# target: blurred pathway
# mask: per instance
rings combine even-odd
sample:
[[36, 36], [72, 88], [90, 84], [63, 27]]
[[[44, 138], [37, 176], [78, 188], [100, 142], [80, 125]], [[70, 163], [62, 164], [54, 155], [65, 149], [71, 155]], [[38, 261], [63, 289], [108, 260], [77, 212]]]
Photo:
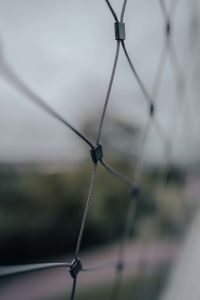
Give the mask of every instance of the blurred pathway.
[[[67, 270], [63, 268], [64, 269], [59, 269], [47, 270], [14, 277], [0, 286], [0, 300], [9, 300], [13, 299], [18, 300], [38, 300], [51, 298], [61, 295], [68, 294], [71, 288], [72, 280]], [[174, 242], [159, 242], [151, 244], [131, 243], [127, 246], [126, 259], [127, 266], [125, 272], [125, 276], [133, 274], [139, 270], [144, 269], [147, 271], [152, 271], [164, 265], [171, 263], [177, 256], [179, 251], [180, 245]], [[117, 245], [116, 245], [98, 250], [85, 253], [81, 256], [82, 263], [84, 268], [111, 261], [115, 261], [117, 256]], [[78, 278], [78, 288], [83, 288], [104, 283], [113, 280], [114, 269], [108, 269], [106, 270], [101, 270], [93, 272], [81, 272]]]

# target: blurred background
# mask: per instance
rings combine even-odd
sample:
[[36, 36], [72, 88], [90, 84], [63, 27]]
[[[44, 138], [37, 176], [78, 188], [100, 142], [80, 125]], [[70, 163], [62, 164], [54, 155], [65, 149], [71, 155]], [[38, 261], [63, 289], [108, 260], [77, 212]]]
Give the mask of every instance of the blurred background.
[[[13, 83], [6, 73], [5, 61], [30, 88], [77, 128], [95, 141], [101, 113], [111, 72], [116, 45], [113, 29], [113, 20], [105, 1], [89, 0], [81, 1], [57, 0], [24, 1], [0, 0], [0, 158], [0, 265], [9, 265], [55, 261], [70, 261], [73, 257], [92, 172], [92, 164], [88, 147], [72, 132], [32, 103]], [[200, 184], [199, 91], [200, 62], [199, 58], [200, 0], [178, 1], [135, 0], [128, 2], [125, 16], [127, 48], [137, 70], [150, 95], [156, 94], [155, 117], [170, 140], [170, 147], [152, 124], [146, 138], [138, 176], [143, 192], [137, 208], [134, 224], [126, 251], [127, 266], [119, 299], [145, 300], [165, 299], [174, 267], [184, 251], [185, 244], [198, 214]], [[140, 146], [148, 119], [148, 106], [137, 82], [133, 76], [124, 55], [121, 50], [115, 79], [102, 133], [102, 141], [105, 159], [116, 169], [131, 178], [141, 150]], [[93, 201], [90, 208], [80, 253], [86, 266], [116, 259], [118, 243], [123, 231], [130, 194], [126, 186], [99, 166]], [[65, 300], [71, 288], [71, 278], [66, 270], [47, 270], [0, 280], [0, 299]], [[105, 270], [92, 273], [81, 273], [77, 293], [77, 299], [109, 299], [115, 271]], [[172, 48], [166, 42], [166, 23], [160, 2], [165, 4], [170, 13]], [[111, 3], [119, 14], [123, 1], [116, 0]], [[176, 290], [171, 299], [182, 299]], [[159, 76], [160, 61], [163, 73]], [[195, 240], [198, 244], [198, 236], [195, 230]]]

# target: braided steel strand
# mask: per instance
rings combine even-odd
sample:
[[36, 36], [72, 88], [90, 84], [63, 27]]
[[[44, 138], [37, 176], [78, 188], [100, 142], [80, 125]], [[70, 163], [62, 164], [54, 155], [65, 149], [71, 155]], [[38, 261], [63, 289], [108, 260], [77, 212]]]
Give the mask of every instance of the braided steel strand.
[[122, 7], [121, 13], [120, 16], [120, 22], [123, 22], [126, 9], [127, 1], [129, 0], [124, 0]]
[[41, 108], [44, 111], [50, 115], [54, 118], [58, 120], [70, 129], [86, 143], [91, 147], [92, 147], [92, 143], [86, 136], [81, 133], [76, 129], [66, 120], [60, 115], [32, 90], [27, 85], [12, 69], [6, 62], [2, 62], [1, 64], [1, 68], [2, 74], [6, 80], [10, 83], [19, 91], [27, 97], [35, 104]]
[[96, 141], [96, 144], [99, 144], [101, 136], [102, 130], [103, 125], [107, 108], [110, 97], [111, 92], [116, 71], [119, 56], [120, 46], [120, 41], [117, 41], [117, 43], [115, 55], [113, 66], [110, 79], [108, 86], [108, 87], [104, 104], [101, 116], [98, 129]]
[[80, 249], [80, 247], [82, 239], [83, 233], [85, 226], [88, 213], [88, 210], [91, 202], [93, 198], [93, 192], [96, 179], [97, 168], [97, 164], [94, 164], [93, 167], [93, 171], [91, 180], [89, 190], [87, 199], [84, 211], [81, 225], [77, 241], [76, 249], [75, 253], [75, 257], [78, 258]]

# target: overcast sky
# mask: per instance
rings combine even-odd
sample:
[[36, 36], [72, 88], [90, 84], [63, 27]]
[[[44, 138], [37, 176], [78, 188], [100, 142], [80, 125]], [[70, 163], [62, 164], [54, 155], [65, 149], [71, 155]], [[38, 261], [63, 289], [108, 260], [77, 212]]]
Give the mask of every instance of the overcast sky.
[[[51, 0], [0, 0], [0, 31], [3, 56], [23, 80], [39, 95], [59, 112], [77, 128], [81, 128], [81, 124], [89, 118], [90, 114], [101, 110], [104, 100], [111, 70], [116, 46], [113, 33], [113, 20], [104, 0], [80, 0], [76, 1], [62, 0], [55, 1]], [[65, 160], [79, 157], [83, 153], [87, 151], [87, 147], [82, 147], [82, 142], [67, 129], [47, 115], [34, 105], [8, 82], [4, 80], [0, 67], [0, 138], [0, 162], [10, 161]], [[163, 43], [164, 23], [158, 0], [129, 0], [125, 17], [128, 51], [143, 81], [151, 94], [153, 82], [156, 72]], [[120, 58], [109, 106], [108, 113], [143, 127], [147, 118], [147, 104], [136, 81], [132, 75], [122, 52]], [[170, 136], [173, 130], [174, 118], [178, 113], [177, 105], [178, 101], [175, 85], [175, 79], [171, 66], [168, 60], [165, 70], [161, 87], [158, 96], [158, 103], [157, 112], [159, 121]], [[180, 0], [177, 8], [174, 21], [174, 38], [179, 59], [187, 73], [187, 67], [191, 62], [188, 28], [191, 11], [187, 0]], [[198, 157], [199, 134], [197, 113], [195, 122], [193, 114], [191, 119], [196, 123], [188, 122], [188, 134], [181, 123], [173, 156], [183, 161]], [[147, 141], [145, 156], [147, 160], [163, 160], [163, 146], [158, 136], [152, 131]], [[192, 102], [195, 107], [195, 94], [192, 81], [188, 90], [188, 95], [193, 97]], [[118, 0], [112, 0], [113, 5], [119, 13], [122, 1]], [[190, 151], [186, 147], [189, 143]]]

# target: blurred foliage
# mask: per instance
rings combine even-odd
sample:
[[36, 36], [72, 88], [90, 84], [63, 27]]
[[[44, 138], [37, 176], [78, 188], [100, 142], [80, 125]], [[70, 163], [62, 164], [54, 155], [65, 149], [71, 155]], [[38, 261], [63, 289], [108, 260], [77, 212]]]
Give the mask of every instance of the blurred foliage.
[[[1, 260], [13, 261], [18, 260], [37, 259], [41, 257], [63, 253], [71, 250], [75, 247], [75, 243], [79, 230], [84, 207], [87, 196], [89, 183], [91, 174], [91, 164], [84, 164], [71, 171], [64, 173], [45, 174], [45, 173], [28, 170], [17, 172], [17, 170], [0, 169], [0, 232], [1, 236], [0, 243], [0, 253]], [[117, 237], [122, 230], [127, 204], [128, 195], [127, 190], [108, 174], [99, 168], [97, 183], [97, 188], [95, 191], [95, 201], [92, 205], [91, 213], [89, 214], [85, 234], [88, 245], [94, 244]]]
[[[39, 171], [26, 169], [22, 170], [4, 168], [0, 168], [0, 259], [2, 263], [35, 261], [47, 257], [66, 253], [74, 249], [87, 196], [92, 167], [90, 163], [82, 163], [82, 165], [64, 173], [47, 173]], [[94, 200], [91, 204], [83, 240], [83, 247], [109, 242], [120, 237], [122, 232], [130, 195], [128, 189], [99, 165]], [[174, 180], [168, 187], [155, 184], [156, 179], [149, 170], [142, 178], [144, 192], [139, 201], [133, 235], [137, 237], [141, 235], [142, 225], [150, 219], [150, 229], [155, 235], [169, 236], [174, 234], [177, 224], [183, 217], [183, 209], [180, 196], [180, 188]], [[113, 160], [112, 165], [126, 174], [130, 173], [130, 164]]]
[[[33, 167], [0, 166], [0, 263], [13, 263], [39, 261], [52, 256], [65, 254], [74, 250], [86, 201], [92, 169], [92, 164], [86, 160], [67, 171], [50, 173], [39, 170]], [[136, 219], [132, 237], [139, 238], [145, 235], [145, 230], [156, 238], [178, 235], [183, 230], [184, 220], [184, 207], [181, 194], [184, 178], [184, 173], [180, 172], [177, 168], [168, 170], [156, 168], [145, 170], [141, 178], [142, 189], [137, 206]], [[94, 195], [94, 200], [91, 204], [84, 233], [82, 247], [95, 245], [119, 239], [122, 233], [130, 196], [129, 191], [126, 186], [107, 172], [99, 165]], [[134, 166], [134, 160], [130, 163], [129, 155], [132, 146], [137, 144], [139, 133], [138, 128], [126, 124], [121, 121], [111, 120], [104, 131], [104, 153], [107, 161], [116, 169], [130, 177]], [[85, 124], [84, 131], [92, 133], [94, 121]], [[128, 144], [124, 143], [128, 140]]]

